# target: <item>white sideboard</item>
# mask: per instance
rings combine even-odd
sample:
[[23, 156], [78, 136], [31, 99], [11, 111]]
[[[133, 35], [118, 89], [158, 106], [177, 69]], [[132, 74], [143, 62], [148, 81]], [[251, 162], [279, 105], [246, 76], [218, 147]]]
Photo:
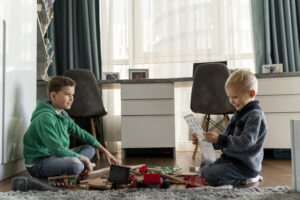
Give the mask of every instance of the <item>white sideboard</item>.
[[126, 157], [126, 151], [130, 149], [149, 149], [153, 148], [158, 149], [171, 149], [173, 155], [174, 157], [175, 145], [175, 127], [174, 104], [174, 83], [148, 83], [144, 84], [121, 84], [121, 130], [122, 152], [122, 156]]
[[290, 120], [300, 120], [300, 77], [280, 77], [276, 78], [258, 78], [259, 86], [257, 100], [259, 99], [261, 108], [264, 110], [267, 120], [269, 128], [265, 143], [264, 148], [291, 148], [290, 129]]
[[[170, 116], [173, 114], [166, 114], [165, 108], [167, 109], [166, 102], [154, 105], [156, 100], [169, 100], [173, 98], [174, 88], [192, 87], [193, 79], [192, 77], [188, 77], [184, 78], [158, 79], [130, 80], [120, 80], [110, 81], [112, 80], [99, 81], [99, 87], [103, 89], [121, 89], [122, 101], [122, 134], [123, 148], [140, 148], [148, 146], [152, 146], [151, 143], [156, 143], [156, 145], [160, 144], [151, 140], [157, 141], [160, 139], [152, 138], [149, 143], [142, 141], [141, 137], [146, 133], [137, 136], [129, 132], [131, 132], [126, 124], [131, 123], [135, 124], [130, 128], [132, 129], [137, 128], [143, 131], [146, 131], [143, 124], [141, 123], [141, 119], [146, 119], [151, 116]], [[290, 135], [290, 120], [300, 120], [300, 72], [284, 72], [286, 73], [262, 74], [256, 74], [259, 84], [258, 94], [256, 98], [260, 101], [260, 105], [264, 111], [266, 116], [269, 128], [264, 148], [291, 148]], [[151, 91], [142, 89], [156, 85], [169, 85], [169, 93], [166, 93], [160, 90], [157, 90], [160, 86]], [[156, 114], [157, 110], [165, 114]], [[136, 117], [139, 121], [134, 122], [134, 117]], [[171, 134], [170, 140], [174, 137], [174, 133]], [[147, 104], [149, 106], [142, 106], [143, 102]], [[159, 131], [163, 128], [156, 127]], [[172, 98], [171, 98], [166, 94], [171, 94]], [[142, 97], [138, 95], [147, 95]], [[152, 129], [154, 127], [148, 124]], [[158, 131], [152, 134], [158, 134]], [[131, 136], [127, 139], [127, 135]], [[164, 138], [159, 142], [164, 141]], [[165, 136], [161, 134], [160, 137]]]

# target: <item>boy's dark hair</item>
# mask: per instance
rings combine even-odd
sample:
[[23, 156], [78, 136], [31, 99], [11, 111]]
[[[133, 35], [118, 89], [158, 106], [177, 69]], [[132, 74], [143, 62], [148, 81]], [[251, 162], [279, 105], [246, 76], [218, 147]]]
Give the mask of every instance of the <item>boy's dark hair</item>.
[[64, 76], [58, 76], [51, 78], [47, 86], [47, 92], [49, 99], [50, 97], [50, 92], [54, 92], [58, 93], [63, 87], [68, 86], [76, 86], [76, 85], [75, 81], [68, 77]]

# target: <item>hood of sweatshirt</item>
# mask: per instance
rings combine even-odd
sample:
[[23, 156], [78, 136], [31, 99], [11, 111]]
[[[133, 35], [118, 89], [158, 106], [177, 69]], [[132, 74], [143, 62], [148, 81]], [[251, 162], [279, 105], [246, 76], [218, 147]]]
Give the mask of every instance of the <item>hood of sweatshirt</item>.
[[65, 112], [63, 111], [62, 113], [63, 115], [58, 114], [54, 108], [51, 104], [49, 100], [49, 102], [46, 102], [38, 101], [37, 105], [32, 115], [31, 120], [32, 121], [38, 116], [43, 113], [46, 112], [50, 112], [60, 117], [64, 117]]

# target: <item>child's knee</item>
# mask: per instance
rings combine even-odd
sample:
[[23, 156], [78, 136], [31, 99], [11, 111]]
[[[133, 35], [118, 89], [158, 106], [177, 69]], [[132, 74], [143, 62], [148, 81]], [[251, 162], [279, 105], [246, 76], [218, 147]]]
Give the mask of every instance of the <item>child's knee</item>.
[[201, 175], [206, 179], [212, 176], [213, 174], [212, 170], [210, 170], [212, 169], [206, 166], [205, 166], [201, 168]]
[[84, 164], [77, 158], [72, 158], [70, 166], [70, 174], [75, 175], [77, 175], [81, 173], [84, 169]]
[[90, 150], [92, 155], [94, 156], [96, 153], [96, 149], [94, 147], [90, 146], [92, 148]]
[[94, 147], [90, 145], [85, 145], [85, 149], [87, 152], [88, 153], [84, 156], [86, 156], [90, 159], [91, 159], [95, 156], [96, 152], [96, 151], [95, 147]]
[[201, 168], [201, 174], [206, 182], [209, 184], [207, 185], [213, 185], [211, 186], [219, 185], [220, 183], [220, 177], [219, 177], [217, 172], [211, 167], [206, 167], [206, 166]]

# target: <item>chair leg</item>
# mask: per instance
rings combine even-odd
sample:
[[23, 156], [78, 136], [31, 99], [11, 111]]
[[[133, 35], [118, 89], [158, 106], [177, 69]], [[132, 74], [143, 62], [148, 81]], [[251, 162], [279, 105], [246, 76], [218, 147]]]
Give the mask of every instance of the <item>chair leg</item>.
[[[96, 134], [95, 125], [93, 116], [92, 118], [91, 116], [90, 121], [91, 125], [92, 133], [95, 139], [97, 139]], [[98, 149], [96, 149], [96, 152], [97, 160], [100, 160], [100, 154]]]
[[[203, 130], [206, 132], [210, 131], [209, 130], [210, 116], [211, 115], [205, 115], [202, 122], [202, 126], [201, 124]], [[229, 121], [229, 117], [226, 113], [224, 116], [224, 120], [226, 128], [227, 128]], [[195, 159], [195, 157], [198, 151], [198, 144], [196, 144], [195, 147], [193, 154], [192, 159]]]
[[205, 132], [208, 132], [209, 130], [209, 124], [211, 120], [210, 117], [209, 113], [207, 116], [206, 114], [206, 122], [204, 126], [202, 127]]
[[99, 122], [98, 117], [95, 117], [96, 129], [99, 134], [100, 139], [99, 137], [99, 139], [101, 144], [105, 149], [106, 147], [106, 146], [104, 138], [104, 134], [100, 126], [100, 120]]
[[198, 149], [198, 144], [195, 144], [194, 153], [193, 151], [192, 159], [194, 160], [196, 156]]
[[230, 120], [228, 114], [225, 114], [224, 116], [224, 120], [226, 128], [227, 128], [229, 121]]
[[[198, 144], [199, 143], [195, 144], [195, 146], [192, 158], [194, 160], [196, 155], [198, 151]], [[207, 121], [206, 120], [207, 116], [206, 114], [203, 118], [202, 123], [201, 127], [202, 125], [202, 129], [204, 129], [205, 125], [206, 127]]]
[[205, 115], [205, 117], [202, 122], [201, 126], [203, 130], [207, 130], [204, 128], [206, 128], [207, 120], [206, 121], [207, 115]]

